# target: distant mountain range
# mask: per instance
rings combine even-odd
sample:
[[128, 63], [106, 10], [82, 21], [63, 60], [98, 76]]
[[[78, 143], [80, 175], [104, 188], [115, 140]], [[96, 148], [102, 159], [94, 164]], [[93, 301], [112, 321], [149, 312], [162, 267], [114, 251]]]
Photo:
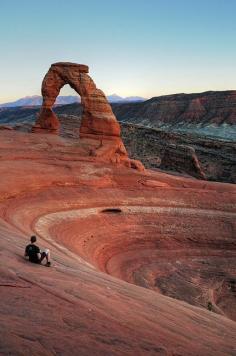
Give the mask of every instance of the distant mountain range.
[[[16, 107], [25, 106], [23, 107], [30, 106], [40, 106], [42, 103], [42, 97], [38, 95], [33, 95], [35, 96], [29, 96], [22, 98], [19, 99], [13, 102], [11, 102], [0, 104], [0, 107]], [[147, 99], [137, 96], [123, 97], [117, 95], [117, 94], [113, 94], [106, 97], [110, 103], [120, 103], [125, 102], [129, 103], [134, 102], [142, 102], [146, 100]], [[75, 103], [80, 103], [80, 100], [81, 101], [79, 96], [58, 96], [55, 103], [57, 105], [65, 105]]]

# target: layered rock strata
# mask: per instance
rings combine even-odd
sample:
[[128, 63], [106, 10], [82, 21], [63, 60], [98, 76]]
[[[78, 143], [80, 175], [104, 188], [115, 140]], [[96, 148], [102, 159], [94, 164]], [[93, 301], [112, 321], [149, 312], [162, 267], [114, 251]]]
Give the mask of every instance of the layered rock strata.
[[[1, 322], [0, 345], [0, 354], [44, 355], [48, 354], [79, 355], [192, 355], [234, 355], [236, 342], [235, 287], [236, 283], [235, 202], [235, 185], [216, 183], [173, 176], [157, 172], [139, 172], [124, 167], [100, 162], [94, 157], [87, 155], [85, 146], [77, 141], [63, 138], [57, 135], [23, 133], [12, 130], [0, 130], [0, 254], [1, 258], [0, 275], [0, 318]], [[31, 264], [23, 259], [24, 248], [33, 233], [38, 236], [38, 245], [43, 248], [50, 248], [52, 253], [52, 269]]]
[[116, 163], [125, 165], [140, 170], [144, 169], [143, 165], [137, 161], [129, 159], [126, 150], [120, 137], [120, 126], [115, 117], [105, 95], [101, 90], [97, 88], [94, 82], [88, 74], [89, 69], [86, 65], [64, 62], [59, 62], [52, 65], [43, 80], [42, 87], [43, 104], [35, 125], [32, 132], [41, 132], [45, 131], [51, 133], [55, 133], [59, 131], [60, 124], [55, 113], [53, 112], [52, 108], [61, 89], [65, 84], [69, 84], [81, 97], [81, 104], [83, 109], [82, 114], [82, 120], [80, 130], [80, 137], [84, 143], [91, 146], [90, 155], [94, 156]]
[[88, 66], [80, 64], [62, 62], [52, 64], [42, 83], [42, 91], [43, 101], [42, 108], [37, 121], [36, 125], [43, 129], [56, 130], [59, 128], [59, 122], [52, 110], [52, 108], [61, 89], [64, 85], [69, 84], [80, 96], [83, 109], [83, 113], [81, 129], [81, 135], [86, 134], [90, 135], [92, 134], [104, 136], [119, 137], [120, 135], [120, 127], [103, 92], [97, 88], [94, 82], [88, 74]]
[[236, 90], [230, 90], [228, 91], [212, 91], [200, 93], [188, 94], [177, 94], [154, 97], [142, 103], [129, 103], [121, 105], [114, 104], [113, 110], [119, 121], [141, 125], [145, 127], [158, 128], [165, 130], [181, 132], [186, 132], [222, 138], [235, 140], [236, 128]]
[[198, 159], [195, 151], [193, 147], [184, 145], [176, 145], [172, 144], [165, 148], [163, 157], [160, 165], [160, 169], [176, 171], [180, 173], [186, 173], [201, 179], [206, 179], [206, 176], [202, 169]]

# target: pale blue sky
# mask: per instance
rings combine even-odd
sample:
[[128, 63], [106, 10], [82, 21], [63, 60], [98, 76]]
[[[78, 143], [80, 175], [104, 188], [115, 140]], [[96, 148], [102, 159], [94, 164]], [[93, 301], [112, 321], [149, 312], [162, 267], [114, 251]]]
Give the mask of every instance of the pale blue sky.
[[[236, 0], [39, 0], [0, 0], [0, 102], [4, 102], [28, 95], [39, 94], [42, 79], [51, 63], [59, 61], [70, 61], [89, 65], [91, 75], [98, 87], [108, 94], [116, 93], [123, 96], [136, 95], [147, 97], [180, 92], [197, 92], [209, 90], [217, 90], [236, 89], [236, 19]], [[66, 87], [61, 91], [64, 95], [74, 93]]]

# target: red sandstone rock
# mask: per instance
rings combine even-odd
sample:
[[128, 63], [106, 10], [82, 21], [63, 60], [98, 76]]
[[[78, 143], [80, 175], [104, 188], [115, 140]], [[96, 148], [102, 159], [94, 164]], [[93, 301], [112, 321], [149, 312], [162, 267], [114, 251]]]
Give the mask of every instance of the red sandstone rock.
[[213, 126], [222, 126], [222, 130], [225, 125], [236, 125], [236, 90], [229, 90], [227, 91], [211, 91], [200, 93], [166, 95], [152, 98], [143, 102], [136, 104], [132, 103], [128, 103], [122, 106], [118, 105], [114, 106], [114, 111], [119, 120], [126, 121], [130, 123], [139, 124], [147, 127], [158, 128], [160, 127], [172, 129], [177, 128], [181, 131], [181, 129], [192, 128], [187, 132], [198, 132], [198, 129], [202, 129], [205, 127], [211, 128]]
[[81, 103], [83, 108], [81, 125], [80, 130], [80, 137], [85, 145], [91, 144], [90, 155], [94, 157], [99, 157], [106, 161], [118, 164], [128, 165], [133, 168], [143, 171], [144, 167], [141, 162], [129, 160], [126, 150], [120, 137], [120, 127], [104, 94], [100, 89], [97, 89], [95, 84], [88, 74], [88, 67], [84, 65], [65, 62], [60, 62], [52, 65], [43, 80], [42, 87], [43, 104], [38, 118], [33, 128], [32, 132], [41, 132], [45, 130], [48, 132], [58, 132], [60, 124], [55, 114], [51, 109], [61, 89], [65, 84], [69, 84], [81, 97]]
[[40, 112], [40, 115], [38, 116], [37, 123], [33, 128], [33, 132], [37, 132], [41, 131], [46, 130], [50, 132], [57, 131], [59, 130], [60, 124], [58, 120], [56, 115], [51, 108], [43, 107], [42, 108]]
[[165, 148], [162, 160], [160, 166], [161, 169], [166, 169], [175, 170], [181, 173], [188, 173], [191, 175], [201, 179], [206, 179], [206, 176], [202, 168], [198, 159], [195, 151], [193, 147], [185, 145], [179, 145], [171, 144]]
[[84, 134], [90, 134], [106, 136], [120, 136], [120, 127], [104, 94], [100, 89], [97, 89], [93, 81], [88, 74], [88, 67], [84, 65], [65, 62], [60, 62], [52, 65], [45, 77], [42, 84], [42, 92], [43, 100], [42, 109], [39, 118], [36, 123], [36, 127], [45, 128], [49, 127], [58, 130], [59, 122], [55, 123], [55, 114], [51, 113], [51, 121], [49, 124], [50, 118], [50, 111], [61, 89], [65, 84], [69, 84], [81, 97], [81, 103], [83, 107], [83, 112], [81, 128], [81, 137]]
[[6, 125], [0, 125], [0, 130], [13, 130], [13, 127]]
[[[134, 355], [231, 355], [235, 354], [236, 336], [235, 272], [236, 268], [235, 219], [235, 185], [199, 181], [152, 171], [143, 173], [120, 166], [101, 162], [102, 158], [89, 156], [89, 147], [74, 140], [64, 139], [56, 135], [29, 134], [13, 131], [0, 131], [0, 253], [1, 257], [0, 280], [0, 317], [1, 323], [0, 354], [41, 355], [45, 354], [86, 355]], [[30, 234], [37, 234], [39, 246], [51, 248], [53, 268], [49, 269], [26, 262], [22, 256]], [[208, 311], [208, 302], [212, 303], [213, 311]]]

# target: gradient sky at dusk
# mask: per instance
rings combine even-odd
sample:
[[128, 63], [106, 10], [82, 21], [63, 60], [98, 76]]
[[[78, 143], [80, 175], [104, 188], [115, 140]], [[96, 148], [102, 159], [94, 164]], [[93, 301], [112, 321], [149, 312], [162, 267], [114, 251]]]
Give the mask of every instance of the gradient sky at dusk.
[[[236, 89], [236, 0], [39, 0], [0, 0], [0, 44], [1, 48], [0, 63], [0, 102], [10, 101], [28, 95], [40, 94], [41, 80], [52, 62], [67, 61], [88, 64], [90, 68], [90, 73], [97, 86], [107, 94], [116, 93], [123, 96], [137, 95], [148, 97], [181, 92], [197, 92], [209, 90], [219, 90]], [[75, 93], [66, 86], [60, 93], [64, 95]]]

